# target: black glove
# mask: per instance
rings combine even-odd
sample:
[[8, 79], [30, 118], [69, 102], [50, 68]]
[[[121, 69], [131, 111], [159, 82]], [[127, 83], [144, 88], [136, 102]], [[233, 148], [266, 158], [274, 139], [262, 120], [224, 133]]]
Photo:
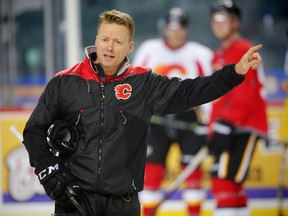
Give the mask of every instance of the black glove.
[[213, 134], [208, 143], [209, 150], [216, 154], [220, 154], [225, 151], [229, 151], [229, 150], [231, 147], [233, 138], [234, 130], [234, 125], [224, 120], [220, 119], [215, 122], [214, 122], [212, 126]]
[[40, 159], [40, 160], [35, 163], [35, 174], [37, 175], [40, 182], [43, 186], [46, 193], [51, 199], [55, 200], [58, 204], [68, 208], [69, 207], [74, 207], [70, 201], [66, 194], [68, 192], [74, 196], [78, 196], [80, 193], [80, 188], [78, 183], [76, 179], [67, 168], [64, 167], [64, 163], [61, 158], [57, 157], [53, 155], [49, 155]]

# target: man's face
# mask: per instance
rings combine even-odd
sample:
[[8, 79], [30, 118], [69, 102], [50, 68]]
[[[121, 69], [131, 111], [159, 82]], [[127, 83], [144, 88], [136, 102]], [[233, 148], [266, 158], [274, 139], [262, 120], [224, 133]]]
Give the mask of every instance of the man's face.
[[113, 74], [117, 73], [124, 59], [133, 49], [133, 42], [130, 38], [129, 30], [126, 26], [122, 25], [106, 23], [102, 23], [99, 28], [95, 43], [97, 52], [97, 58], [96, 62], [101, 64], [104, 70], [105, 74], [113, 75]]
[[230, 38], [234, 33], [238, 31], [239, 25], [239, 20], [234, 17], [234, 18], [227, 13], [228, 12], [224, 12], [218, 11], [220, 12], [215, 12], [211, 17], [211, 28], [213, 33], [217, 39], [222, 40], [222, 41]]
[[172, 48], [178, 48], [182, 46], [186, 41], [187, 39], [187, 35], [188, 31], [187, 28], [184, 27], [180, 25], [173, 25], [169, 24], [165, 26], [164, 33], [167, 44]]

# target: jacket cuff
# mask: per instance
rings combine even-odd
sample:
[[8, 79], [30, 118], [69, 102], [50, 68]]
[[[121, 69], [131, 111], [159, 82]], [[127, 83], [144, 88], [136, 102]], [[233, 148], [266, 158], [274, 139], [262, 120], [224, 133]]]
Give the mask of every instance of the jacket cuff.
[[224, 66], [223, 70], [224, 72], [224, 77], [225, 81], [232, 85], [233, 86], [237, 86], [243, 82], [245, 78], [245, 75], [239, 74], [236, 72], [235, 68], [235, 64], [231, 64]]

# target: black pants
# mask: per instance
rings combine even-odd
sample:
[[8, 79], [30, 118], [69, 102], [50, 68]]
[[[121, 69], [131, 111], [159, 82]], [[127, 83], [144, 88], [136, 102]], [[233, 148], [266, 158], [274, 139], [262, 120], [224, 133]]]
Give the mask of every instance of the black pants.
[[[190, 110], [192, 111], [182, 113], [165, 115], [163, 116], [158, 116], [158, 118], [161, 118], [163, 122], [160, 123], [152, 122], [150, 131], [148, 139], [148, 149], [152, 149], [149, 153], [147, 151], [147, 162], [153, 163], [164, 164], [166, 163], [166, 158], [170, 147], [174, 142], [178, 143], [181, 151], [181, 155], [187, 155], [191, 156], [196, 154], [200, 150], [203, 145], [205, 141], [205, 136], [201, 135], [197, 135], [191, 128], [181, 127], [177, 127], [177, 122], [180, 122], [186, 126], [187, 125], [199, 124], [195, 110]], [[187, 164], [182, 157], [181, 163], [183, 166]]]
[[[220, 151], [213, 151], [215, 158], [214, 166], [212, 167], [216, 167], [219, 169], [212, 169], [212, 176], [229, 179], [235, 182], [240, 183], [244, 182], [246, 178], [250, 165], [255, 148], [257, 140], [257, 138], [255, 134], [249, 132], [243, 133], [233, 134], [231, 142], [229, 145], [223, 145], [229, 147], [225, 149], [222, 144], [220, 139], [218, 143], [214, 143], [215, 147], [220, 146]], [[220, 160], [224, 152], [227, 154], [229, 159], [228, 161], [224, 161]], [[227, 176], [219, 176], [219, 170], [222, 170]]]
[[[129, 194], [121, 196], [102, 196], [102, 195], [83, 192], [80, 198], [79, 203], [85, 210], [89, 216], [140, 216], [140, 203], [138, 198], [138, 194]], [[82, 215], [77, 208], [67, 209], [55, 204], [55, 216], [82, 216]]]

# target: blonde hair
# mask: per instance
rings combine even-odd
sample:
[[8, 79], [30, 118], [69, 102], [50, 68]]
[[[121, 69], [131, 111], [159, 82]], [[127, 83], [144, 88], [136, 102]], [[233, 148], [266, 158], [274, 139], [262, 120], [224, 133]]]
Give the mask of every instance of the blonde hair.
[[106, 11], [104, 12], [99, 15], [98, 25], [97, 29], [99, 30], [101, 24], [106, 22], [109, 23], [115, 23], [119, 25], [123, 25], [127, 27], [130, 33], [130, 40], [132, 41], [134, 37], [135, 28], [135, 24], [133, 19], [129, 14], [113, 9], [114, 10]]

